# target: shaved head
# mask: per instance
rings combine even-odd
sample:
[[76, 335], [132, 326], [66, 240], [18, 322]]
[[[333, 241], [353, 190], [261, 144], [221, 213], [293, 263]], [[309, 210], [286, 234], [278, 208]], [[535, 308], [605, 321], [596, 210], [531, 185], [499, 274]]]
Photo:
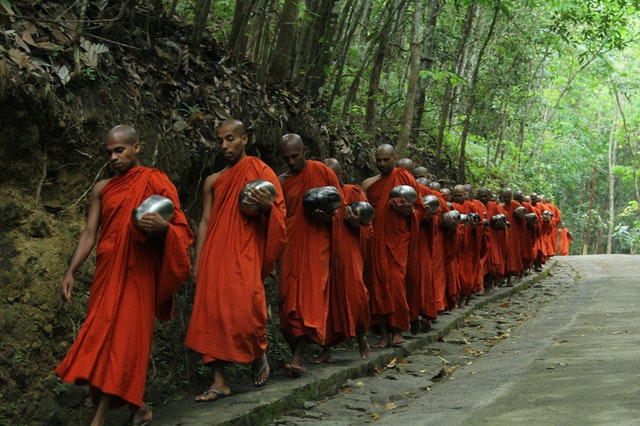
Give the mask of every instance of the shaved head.
[[117, 137], [121, 141], [130, 145], [137, 143], [140, 139], [135, 129], [128, 125], [119, 125], [112, 128], [107, 134], [106, 140], [112, 139]]
[[395, 166], [403, 168], [410, 172], [412, 172], [413, 171], [415, 166], [413, 161], [409, 158], [405, 157], [398, 159]]

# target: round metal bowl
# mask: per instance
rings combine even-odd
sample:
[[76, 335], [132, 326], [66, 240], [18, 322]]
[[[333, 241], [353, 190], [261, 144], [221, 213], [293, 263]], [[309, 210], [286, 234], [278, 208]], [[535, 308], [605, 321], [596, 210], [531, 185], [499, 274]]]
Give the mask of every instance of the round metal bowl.
[[514, 211], [514, 217], [518, 219], [519, 220], [524, 220], [526, 213], [526, 208], [523, 206], [518, 206]]
[[275, 200], [276, 193], [276, 189], [274, 184], [267, 180], [257, 179], [249, 182], [243, 187], [239, 194], [239, 206], [241, 213], [247, 216], [259, 216], [261, 212], [260, 207], [250, 201], [249, 196], [251, 189], [259, 189], [264, 188], [268, 189], [271, 195], [270, 197], [272, 202]]
[[425, 206], [431, 213], [432, 214], [436, 214], [438, 211], [440, 207], [440, 202], [438, 198], [434, 195], [427, 195], [423, 197], [423, 202]]
[[442, 214], [440, 224], [441, 227], [446, 230], [451, 231], [455, 230], [458, 226], [460, 222], [461, 218], [461, 213], [457, 210], [452, 210]]
[[146, 199], [136, 208], [132, 211], [133, 222], [136, 227], [138, 227], [139, 222], [144, 214], [156, 212], [160, 214], [164, 219], [168, 221], [172, 219], [174, 214], [174, 206], [170, 199], [159, 195], [151, 195]]
[[332, 214], [339, 207], [342, 202], [342, 199], [339, 191], [333, 186], [325, 186], [321, 187], [313, 188], [306, 191], [303, 196], [303, 207], [307, 212], [311, 213], [318, 209], [323, 211], [328, 214]]
[[357, 201], [359, 202], [354, 202], [349, 205], [354, 214], [360, 215], [360, 224], [365, 225], [372, 221], [374, 217], [374, 211], [373, 207], [370, 203], [363, 201]]
[[389, 198], [394, 198], [401, 197], [406, 199], [409, 203], [413, 204], [417, 199], [417, 194], [416, 190], [412, 187], [408, 185], [399, 185], [391, 189], [389, 196]]

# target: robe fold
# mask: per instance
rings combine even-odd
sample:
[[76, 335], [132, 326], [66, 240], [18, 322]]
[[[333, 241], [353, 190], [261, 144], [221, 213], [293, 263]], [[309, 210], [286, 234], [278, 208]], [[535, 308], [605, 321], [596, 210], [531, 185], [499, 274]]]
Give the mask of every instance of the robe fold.
[[328, 284], [330, 259], [332, 226], [312, 216], [304, 210], [302, 202], [305, 191], [322, 186], [335, 186], [340, 192], [340, 185], [334, 172], [323, 163], [313, 160], [307, 160], [304, 168], [299, 173], [286, 178], [282, 184], [286, 203], [287, 213], [286, 225], [289, 241], [281, 258], [280, 267], [281, 272], [279, 313], [282, 333], [292, 348], [298, 337], [307, 336], [320, 345], [325, 345], [328, 308], [329, 288]]
[[[65, 382], [90, 385], [94, 397], [98, 397], [98, 391], [120, 397], [111, 404], [114, 409], [126, 402], [135, 408], [142, 405], [147, 370], [153, 335], [154, 315], [163, 320], [170, 319], [173, 308], [173, 293], [188, 277], [191, 269], [188, 249], [193, 240], [193, 234], [181, 209], [177, 191], [166, 175], [155, 169], [137, 166], [122, 174], [112, 178], [101, 191], [101, 214], [100, 233], [96, 250], [96, 268], [87, 307], [87, 316], [74, 343], [66, 356], [56, 369], [56, 374]], [[174, 204], [175, 212], [164, 235], [146, 236], [133, 225], [132, 212], [142, 201], [152, 195], [159, 195], [169, 198]]]
[[[493, 274], [494, 279], [498, 279], [506, 275], [506, 257], [505, 252], [508, 239], [508, 231], [504, 229], [499, 229], [489, 225], [489, 233], [490, 241], [488, 254], [485, 266], [485, 274]], [[492, 217], [498, 214], [505, 214], [504, 210], [497, 202], [489, 201], [486, 205], [488, 219], [490, 222]]]
[[342, 187], [343, 195], [343, 204], [333, 217], [332, 234], [329, 300], [326, 345], [336, 345], [345, 338], [356, 337], [356, 331], [366, 332], [369, 328], [370, 322], [369, 294], [363, 280], [363, 254], [361, 250], [361, 241], [371, 235], [372, 224], [361, 225], [359, 230], [352, 229], [344, 220], [345, 209], [348, 204], [358, 201], [368, 201], [361, 186], [346, 184]]
[[[213, 203], [205, 239], [198, 261], [194, 307], [185, 340], [186, 346], [202, 354], [204, 363], [220, 360], [231, 362], [248, 363], [262, 356], [267, 348], [266, 324], [267, 320], [266, 297], [263, 282], [284, 249], [287, 240], [285, 222], [286, 212], [282, 188], [276, 175], [266, 164], [256, 157], [246, 156], [236, 164], [221, 173], [213, 184]], [[263, 214], [253, 218], [242, 214], [239, 205], [239, 194], [246, 184], [257, 179], [262, 179], [273, 183], [276, 188], [276, 196], [268, 217]]]
[[524, 218], [520, 219], [515, 216], [515, 209], [521, 206], [521, 204], [515, 200], [511, 200], [509, 204], [505, 204], [502, 206], [511, 225], [509, 231], [509, 236], [506, 253], [506, 275], [517, 276], [522, 272], [524, 266], [522, 256], [522, 243], [526, 229]]
[[373, 225], [374, 231], [366, 261], [367, 265], [367, 279], [370, 292], [372, 323], [387, 321], [389, 326], [405, 331], [409, 329], [409, 308], [406, 297], [406, 289], [405, 278], [408, 259], [410, 235], [417, 234], [420, 222], [427, 212], [419, 196], [414, 204], [415, 211], [412, 217], [406, 218], [400, 215], [392, 209], [389, 195], [392, 188], [399, 185], [410, 185], [420, 194], [417, 182], [409, 172], [401, 168], [395, 168], [389, 175], [383, 176], [368, 187], [367, 194], [370, 203], [374, 206], [375, 214]]
[[[533, 264], [535, 257], [534, 249], [536, 244], [536, 237], [538, 224], [531, 224], [525, 221], [524, 233], [522, 233], [521, 248], [522, 259], [524, 268], [530, 268]], [[527, 214], [536, 212], [535, 208], [528, 202], [522, 202], [522, 206], [525, 207]]]

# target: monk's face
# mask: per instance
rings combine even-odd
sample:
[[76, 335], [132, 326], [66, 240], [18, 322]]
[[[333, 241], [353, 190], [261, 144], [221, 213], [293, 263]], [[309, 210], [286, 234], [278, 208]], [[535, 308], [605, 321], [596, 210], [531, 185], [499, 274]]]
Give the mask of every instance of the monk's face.
[[295, 143], [284, 143], [280, 145], [280, 155], [282, 159], [288, 167], [291, 173], [294, 174], [300, 173], [306, 165], [306, 150], [301, 144]]
[[458, 204], [463, 204], [465, 200], [466, 196], [466, 193], [464, 187], [459, 186], [455, 186], [451, 191], [451, 201]]
[[491, 191], [487, 190], [479, 190], [477, 196], [478, 200], [482, 202], [482, 203], [486, 205], [491, 199], [492, 195]]
[[392, 152], [384, 151], [378, 151], [375, 155], [376, 166], [379, 171], [381, 175], [388, 175], [394, 170], [396, 160], [396, 156]]
[[123, 133], [113, 133], [107, 139], [105, 145], [105, 149], [109, 158], [110, 163], [114, 171], [121, 175], [139, 164], [138, 156], [140, 149], [140, 142], [131, 143], [127, 140], [127, 136]]
[[248, 134], [242, 134], [241, 127], [234, 124], [228, 124], [219, 127], [216, 132], [217, 141], [225, 159], [230, 164], [235, 164], [246, 155], [245, 150], [246, 145], [248, 142]]

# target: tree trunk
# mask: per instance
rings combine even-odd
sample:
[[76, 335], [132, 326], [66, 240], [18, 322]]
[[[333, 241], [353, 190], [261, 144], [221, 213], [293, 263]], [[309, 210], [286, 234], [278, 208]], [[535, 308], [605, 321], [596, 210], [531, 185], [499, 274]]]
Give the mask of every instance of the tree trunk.
[[191, 39], [190, 44], [194, 52], [199, 52], [200, 47], [200, 43], [205, 30], [208, 17], [211, 6], [211, 0], [197, 0], [196, 5], [194, 20], [193, 31], [191, 35]]
[[285, 0], [280, 17], [280, 29], [274, 50], [271, 56], [267, 82], [271, 84], [286, 84], [291, 81], [291, 77], [292, 51], [295, 44], [296, 36], [296, 23], [299, 13], [299, 8], [298, 1], [294, 0]]
[[421, 31], [420, 28], [422, 16], [422, 0], [414, 0], [414, 14], [412, 28], [412, 34], [410, 46], [410, 69], [404, 114], [400, 133], [396, 147], [396, 155], [403, 157], [408, 146], [415, 103], [418, 86], [420, 69], [420, 51], [419, 40]]
[[612, 250], [613, 235], [615, 223], [615, 181], [614, 168], [616, 165], [616, 156], [618, 145], [616, 133], [617, 131], [617, 121], [619, 112], [617, 109], [614, 117], [609, 137], [608, 156], [608, 176], [609, 192], [608, 197], [609, 213], [606, 254], [611, 254]]
[[[242, 58], [245, 54], [247, 50], [247, 45], [248, 41], [247, 36], [247, 27], [256, 4], [258, 0], [244, 0], [240, 1], [236, 1], [231, 31], [229, 36], [228, 47], [231, 54], [236, 60]], [[199, 3], [204, 0], [198, 0]]]
[[475, 106], [476, 92], [479, 68], [488, 44], [492, 37], [500, 10], [500, 0], [497, 0], [495, 6], [493, 17], [487, 34], [476, 59], [470, 84], [468, 100], [465, 110], [464, 115], [463, 129], [460, 142], [460, 151], [458, 165], [458, 182], [466, 182], [466, 143], [468, 135], [471, 117]]
[[[436, 61], [435, 58], [437, 20], [441, 10], [442, 0], [429, 0], [427, 12], [427, 19], [425, 31], [425, 39], [423, 43], [423, 48], [421, 60], [421, 70], [428, 71], [432, 71]], [[422, 118], [424, 114], [427, 89], [430, 81], [426, 78], [419, 78], [419, 86], [416, 98], [413, 117], [412, 119], [413, 137], [416, 141], [420, 139], [420, 130], [422, 127]]]

